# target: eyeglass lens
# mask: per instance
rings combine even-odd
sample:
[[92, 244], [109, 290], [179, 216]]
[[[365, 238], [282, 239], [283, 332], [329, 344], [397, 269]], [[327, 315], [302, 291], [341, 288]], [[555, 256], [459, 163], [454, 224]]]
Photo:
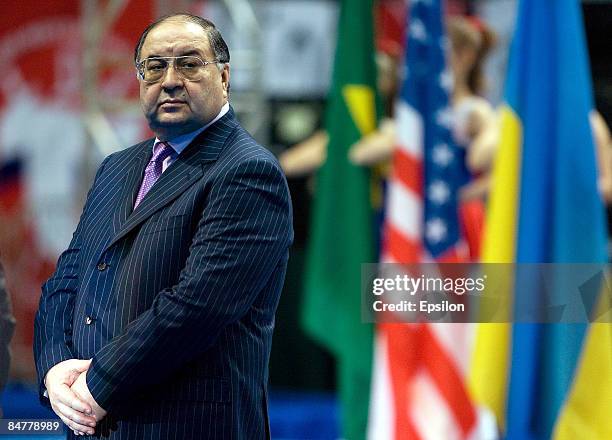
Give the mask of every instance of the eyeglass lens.
[[184, 78], [191, 81], [196, 81], [202, 78], [205, 63], [200, 58], [193, 56], [183, 56], [179, 57], [149, 58], [144, 60], [143, 69], [143, 79], [147, 82], [155, 82], [160, 80], [165, 74], [168, 68], [169, 63], [173, 61], [175, 70]]

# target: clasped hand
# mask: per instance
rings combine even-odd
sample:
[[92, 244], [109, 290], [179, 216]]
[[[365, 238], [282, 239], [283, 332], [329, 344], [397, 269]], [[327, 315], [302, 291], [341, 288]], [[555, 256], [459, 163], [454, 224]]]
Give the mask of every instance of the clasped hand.
[[94, 435], [96, 424], [106, 416], [106, 411], [99, 406], [89, 391], [86, 381], [86, 374], [92, 360], [85, 360], [71, 359], [59, 363], [50, 369], [45, 378], [45, 384], [53, 411], [57, 414], [64, 423], [78, 435]]

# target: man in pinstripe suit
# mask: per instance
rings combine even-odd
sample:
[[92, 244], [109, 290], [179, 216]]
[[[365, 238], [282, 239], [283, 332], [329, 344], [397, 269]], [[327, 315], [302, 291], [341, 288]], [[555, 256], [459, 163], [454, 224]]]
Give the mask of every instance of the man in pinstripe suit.
[[113, 439], [269, 439], [267, 407], [267, 376], [274, 317], [285, 274], [289, 246], [293, 238], [290, 200], [286, 182], [277, 161], [239, 125], [228, 102], [229, 76], [229, 50], [213, 24], [199, 17], [179, 13], [159, 20], [145, 29], [135, 51], [142, 109], [156, 137], [109, 156], [100, 166], [69, 248], [60, 257], [56, 271], [44, 286], [35, 326], [35, 354], [42, 398], [75, 433]]

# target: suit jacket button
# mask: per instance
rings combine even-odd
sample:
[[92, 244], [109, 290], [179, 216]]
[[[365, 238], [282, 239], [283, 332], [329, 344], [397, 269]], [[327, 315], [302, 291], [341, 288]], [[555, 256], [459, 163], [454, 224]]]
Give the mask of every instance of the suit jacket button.
[[97, 269], [100, 271], [103, 271], [107, 269], [108, 265], [106, 262], [101, 262], [97, 265]]
[[90, 316], [86, 316], [85, 323], [87, 325], [91, 325], [93, 322], [93, 318]]

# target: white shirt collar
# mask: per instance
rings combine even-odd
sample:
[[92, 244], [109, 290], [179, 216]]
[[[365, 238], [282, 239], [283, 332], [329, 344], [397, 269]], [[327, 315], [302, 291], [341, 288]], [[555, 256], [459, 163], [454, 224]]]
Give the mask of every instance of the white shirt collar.
[[[177, 156], [181, 154], [182, 152], [193, 140], [197, 136], [222, 117], [229, 111], [229, 101], [222, 106], [222, 107], [218, 115], [211, 121], [204, 126], [192, 132], [174, 138], [167, 141], [170, 145], [175, 151]], [[152, 149], [154, 150], [156, 145], [161, 141], [156, 137]]]

